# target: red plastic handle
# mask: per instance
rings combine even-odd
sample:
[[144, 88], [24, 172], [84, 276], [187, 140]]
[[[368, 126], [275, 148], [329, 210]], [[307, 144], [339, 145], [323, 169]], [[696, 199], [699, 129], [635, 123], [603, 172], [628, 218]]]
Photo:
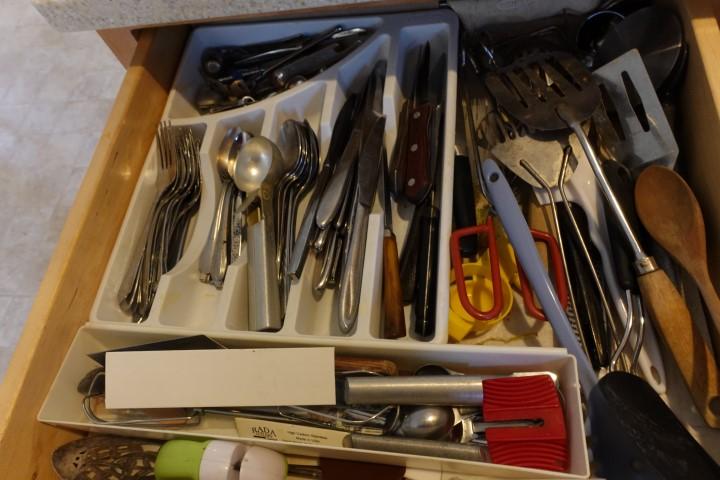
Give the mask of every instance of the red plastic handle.
[[[569, 293], [568, 292], [567, 281], [560, 251], [559, 246], [555, 238], [547, 232], [531, 229], [531, 234], [536, 242], [543, 243], [547, 246], [549, 255], [549, 261], [555, 286], [556, 292], [563, 310], [567, 309]], [[525, 307], [530, 315], [540, 320], [546, 320], [542, 308], [536, 305], [532, 290], [526, 277], [518, 261], [516, 259], [520, 281], [522, 294]]]
[[[454, 273], [456, 286], [461, 304], [467, 313], [477, 320], [483, 321], [496, 318], [501, 312], [504, 300], [501, 284], [499, 258], [495, 233], [495, 229], [492, 218], [489, 216], [485, 224], [456, 230], [451, 234], [450, 245], [451, 260]], [[471, 303], [467, 293], [460, 244], [463, 237], [485, 233], [488, 238], [488, 248], [490, 264], [493, 295], [493, 305], [491, 309], [486, 311], [480, 310]], [[568, 301], [568, 288], [561, 254], [558, 243], [553, 236], [546, 232], [531, 229], [531, 233], [535, 241], [546, 245], [548, 249], [552, 275], [555, 282], [555, 288], [563, 310], [567, 309]], [[518, 261], [516, 260], [524, 304], [529, 314], [540, 320], [546, 320], [541, 308], [536, 305], [533, 293], [528, 281]]]
[[486, 434], [491, 461], [494, 463], [555, 471], [566, 471], [569, 463], [569, 448], [564, 413], [558, 392], [550, 375], [533, 375], [518, 377], [503, 377], [483, 381], [484, 398], [482, 407], [483, 411], [483, 420], [487, 422], [515, 420], [542, 420], [542, 425], [530, 427], [487, 427]]
[[[450, 241], [451, 261], [455, 277], [458, 294], [461, 304], [468, 314], [477, 320], [490, 320], [498, 317], [502, 309], [504, 299], [501, 284], [500, 269], [494, 225], [490, 216], [484, 225], [468, 227], [454, 231], [451, 235]], [[466, 288], [460, 244], [460, 239], [467, 236], [476, 235], [481, 233], [487, 234], [488, 240], [488, 248], [491, 270], [493, 297], [493, 307], [489, 310], [483, 311], [475, 307], [469, 299]]]

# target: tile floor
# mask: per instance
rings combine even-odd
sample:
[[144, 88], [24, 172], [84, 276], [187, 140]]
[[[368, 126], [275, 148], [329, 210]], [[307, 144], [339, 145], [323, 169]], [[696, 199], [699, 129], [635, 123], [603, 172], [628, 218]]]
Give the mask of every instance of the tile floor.
[[51, 29], [27, 0], [0, 0], [0, 379], [2, 379], [62, 227], [111, 107], [125, 71], [95, 32], [61, 33]]

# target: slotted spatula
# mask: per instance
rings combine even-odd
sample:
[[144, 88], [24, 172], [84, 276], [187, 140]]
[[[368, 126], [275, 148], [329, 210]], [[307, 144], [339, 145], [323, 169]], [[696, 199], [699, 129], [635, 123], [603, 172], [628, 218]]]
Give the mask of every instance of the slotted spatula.
[[[686, 304], [664, 271], [658, 267], [653, 258], [644, 252], [620, 204], [607, 179], [594, 149], [580, 123], [591, 117], [601, 101], [601, 92], [588, 70], [572, 55], [562, 52], [552, 52], [525, 56], [509, 66], [490, 73], [485, 78], [486, 85], [498, 104], [514, 117], [532, 129], [548, 131], [571, 128], [578, 138], [599, 185], [633, 252], [638, 282], [643, 300], [670, 349], [688, 387], [698, 410], [710, 426], [720, 429], [720, 377], [710, 348], [697, 331]], [[692, 345], [692, 355], [688, 354], [688, 345]]]
[[592, 75], [604, 90], [603, 101], [608, 112], [615, 120], [611, 123], [617, 134], [614, 144], [609, 146], [617, 159], [632, 169], [641, 168], [653, 163], [674, 169], [679, 150], [671, 128], [642, 58], [638, 50], [631, 50], [594, 71]]
[[[498, 103], [511, 115], [532, 130], [548, 131], [561, 130], [568, 127], [568, 121], [582, 122], [591, 116], [600, 102], [601, 98], [600, 92], [589, 71], [572, 55], [562, 52], [548, 52], [524, 56], [509, 66], [487, 74], [485, 78], [485, 84]], [[560, 107], [563, 111], [563, 117], [559, 113]]]

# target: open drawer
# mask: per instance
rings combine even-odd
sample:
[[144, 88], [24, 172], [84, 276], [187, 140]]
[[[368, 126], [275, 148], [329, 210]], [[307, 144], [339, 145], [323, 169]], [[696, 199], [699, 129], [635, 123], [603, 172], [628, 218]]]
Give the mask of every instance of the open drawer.
[[[35, 419], [77, 330], [90, 319], [90, 312], [141, 170], [153, 139], [184, 47], [188, 31], [187, 27], [168, 27], [142, 31], [135, 57], [120, 90], [114, 107], [64, 229], [0, 391], [0, 405], [3, 413], [0, 422], [0, 477], [10, 479], [55, 479], [50, 461], [52, 450], [84, 433], [78, 431], [41, 424]], [[715, 280], [720, 277], [720, 191], [716, 187], [716, 160], [720, 147], [720, 51], [720, 32], [711, 0], [688, 0], [675, 5], [685, 21], [685, 34], [690, 46], [688, 72], [679, 106], [681, 119], [678, 139], [687, 176], [701, 202], [710, 234], [710, 256]], [[676, 403], [676, 409], [690, 408], [689, 403]]]

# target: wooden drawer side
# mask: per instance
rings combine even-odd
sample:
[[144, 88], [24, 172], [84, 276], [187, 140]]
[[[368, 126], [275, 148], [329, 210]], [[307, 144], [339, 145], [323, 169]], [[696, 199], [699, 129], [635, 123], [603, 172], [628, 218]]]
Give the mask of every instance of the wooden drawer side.
[[125, 77], [87, 172], [68, 217], [40, 288], [0, 392], [0, 479], [15, 479], [56, 478], [51, 466], [51, 453], [58, 446], [80, 434], [41, 424], [35, 420], [37, 413], [78, 328], [88, 321], [91, 308], [142, 166], [155, 134], [187, 36], [187, 27], [174, 27], [142, 31], [136, 53]]
[[720, 190], [718, 186], [720, 182], [720, 110], [720, 29], [715, 15], [717, 11], [713, 6], [714, 2], [703, 0], [687, 0], [683, 2], [677, 2], [677, 8], [683, 16], [685, 36], [689, 44], [689, 55], [687, 73], [679, 105], [679, 142], [682, 146], [682, 164], [681, 168], [699, 199], [705, 218], [709, 248], [708, 255], [712, 276], [717, 289], [720, 285]]

